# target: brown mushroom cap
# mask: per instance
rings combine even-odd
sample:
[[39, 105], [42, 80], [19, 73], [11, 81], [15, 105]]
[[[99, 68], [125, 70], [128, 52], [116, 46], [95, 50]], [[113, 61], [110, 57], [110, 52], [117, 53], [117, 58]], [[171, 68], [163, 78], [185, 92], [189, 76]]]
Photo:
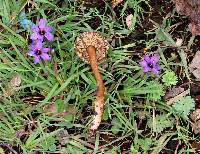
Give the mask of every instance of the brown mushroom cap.
[[82, 32], [79, 37], [77, 37], [75, 44], [75, 50], [81, 59], [86, 62], [89, 63], [89, 59], [87, 51], [87, 47], [91, 45], [95, 47], [96, 51], [96, 56], [98, 63], [102, 62], [105, 59], [106, 55], [107, 52], [110, 47], [109, 43], [108, 42], [104, 37], [99, 34], [95, 32]]

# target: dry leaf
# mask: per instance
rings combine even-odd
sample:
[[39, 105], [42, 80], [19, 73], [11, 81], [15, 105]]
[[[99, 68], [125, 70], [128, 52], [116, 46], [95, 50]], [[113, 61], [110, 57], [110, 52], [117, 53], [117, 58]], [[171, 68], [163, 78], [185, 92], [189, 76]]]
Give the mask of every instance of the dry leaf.
[[200, 142], [196, 141], [194, 141], [190, 144], [192, 149], [190, 149], [194, 151], [190, 151], [197, 154], [199, 154], [200, 152]]
[[58, 139], [60, 144], [63, 145], [67, 144], [65, 143], [69, 141], [66, 139], [70, 136], [69, 135], [68, 131], [64, 129], [65, 130], [60, 130], [57, 134]]
[[190, 118], [192, 119], [194, 123], [191, 123], [191, 127], [192, 127], [195, 134], [196, 134], [200, 133], [200, 109], [197, 109], [190, 114]]
[[72, 104], [70, 107], [70, 105], [66, 107], [66, 109], [62, 112], [57, 112], [56, 106], [54, 102], [49, 102], [49, 104], [45, 105], [43, 108], [44, 112], [48, 112], [49, 113], [54, 117], [65, 117], [67, 115], [71, 114], [75, 114], [76, 112], [75, 108]]
[[17, 75], [13, 76], [10, 82], [10, 86], [12, 87], [16, 87], [20, 86], [21, 82], [21, 77]]
[[191, 126], [195, 134], [196, 134], [200, 133], [200, 121], [195, 122], [197, 123], [191, 123]]
[[164, 97], [165, 100], [169, 100], [169, 99], [174, 97], [183, 92], [184, 90], [184, 88], [180, 87], [173, 87], [172, 89], [167, 92], [166, 93]]
[[190, 114], [190, 118], [195, 122], [199, 120], [200, 120], [200, 109], [197, 109]]
[[124, 1], [122, 0], [111, 0], [111, 4], [113, 9], [119, 4]]
[[197, 51], [191, 63], [190, 65], [189, 63], [189, 69], [191, 73], [193, 73], [194, 76], [199, 79], [200, 77], [200, 60], [199, 62], [200, 56], [200, 51]]
[[168, 99], [170, 100], [166, 102], [167, 105], [171, 105], [178, 100], [183, 97], [189, 94], [190, 93], [190, 89], [188, 89], [178, 95], [170, 99]]
[[175, 42], [176, 46], [180, 47], [182, 45], [183, 41], [182, 39], [178, 38], [177, 37], [176, 44]]
[[129, 29], [133, 28], [132, 27], [132, 24], [133, 16], [134, 15], [130, 14], [126, 17], [126, 24]]
[[16, 87], [19, 87], [21, 83], [21, 79], [20, 76], [16, 75], [12, 77], [9, 83], [6, 83], [6, 86], [4, 91], [3, 92], [2, 96], [0, 97], [5, 97], [3, 98], [9, 97], [13, 95], [14, 95], [15, 91], [17, 91]]
[[174, 4], [175, 2], [177, 12], [182, 15], [188, 16], [190, 23], [188, 27], [189, 27], [189, 31], [195, 35], [200, 35], [200, 23], [199, 25], [200, 17], [200, 13], [199, 9], [200, 5], [200, 1], [198, 0], [173, 0]]

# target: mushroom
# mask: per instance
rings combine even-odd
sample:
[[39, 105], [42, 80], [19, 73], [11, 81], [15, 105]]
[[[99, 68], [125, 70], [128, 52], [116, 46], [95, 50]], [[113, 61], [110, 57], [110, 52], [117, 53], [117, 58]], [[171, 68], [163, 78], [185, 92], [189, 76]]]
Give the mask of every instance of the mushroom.
[[103, 113], [104, 99], [104, 95], [105, 89], [103, 81], [100, 73], [99, 72], [98, 67], [97, 65], [105, 60], [106, 54], [110, 46], [107, 40], [99, 34], [95, 32], [82, 32], [79, 37], [77, 37], [75, 44], [75, 48], [76, 52], [82, 60], [86, 62], [86, 63], [90, 63], [92, 70], [93, 73], [97, 83], [97, 88], [96, 99], [94, 102], [95, 107], [94, 118], [91, 124], [88, 134], [88, 136], [92, 136], [98, 128], [101, 122], [102, 117]]

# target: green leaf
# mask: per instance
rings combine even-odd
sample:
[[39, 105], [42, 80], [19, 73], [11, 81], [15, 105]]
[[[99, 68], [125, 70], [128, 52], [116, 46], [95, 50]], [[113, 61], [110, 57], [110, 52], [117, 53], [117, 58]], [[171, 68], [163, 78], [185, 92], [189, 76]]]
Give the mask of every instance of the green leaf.
[[186, 120], [188, 119], [188, 115], [191, 111], [195, 109], [195, 102], [193, 98], [190, 97], [192, 96], [185, 96], [187, 97], [183, 97], [178, 100], [175, 104], [172, 105], [174, 106], [172, 106], [175, 111], [176, 115], [177, 114], [185, 120]]
[[144, 139], [138, 139], [137, 141], [141, 148], [146, 152], [148, 151], [152, 143], [152, 140], [150, 138], [146, 138]]
[[156, 81], [152, 81], [148, 82], [142, 86], [140, 88], [139, 84], [137, 85], [131, 86], [133, 85], [124, 85], [126, 86], [122, 92], [122, 93], [128, 97], [136, 95], [147, 95], [148, 99], [151, 100], [157, 101], [157, 100], [161, 99], [161, 96], [164, 96], [163, 84], [162, 86], [158, 81], [154, 80]]
[[[51, 136], [49, 137], [44, 141], [42, 143], [42, 147], [46, 150], [50, 150], [50, 151], [54, 149], [52, 148], [57, 148], [53, 146], [55, 146], [55, 142], [56, 142], [54, 137]], [[51, 146], [52, 146], [52, 147], [51, 148]]]
[[122, 125], [119, 119], [115, 117], [116, 118], [113, 118], [111, 123], [113, 124], [111, 125], [114, 125], [118, 127], [121, 127]]
[[151, 81], [147, 83], [147, 87], [146, 88], [148, 89], [149, 93], [147, 95], [149, 99], [150, 100], [157, 101], [161, 99], [161, 96], [165, 96], [164, 95], [163, 85], [162, 85], [157, 81]]
[[72, 122], [74, 117], [72, 114], [68, 114], [70, 115], [67, 115], [64, 117], [67, 122]]
[[172, 127], [174, 122], [174, 119], [171, 117], [169, 117], [165, 115], [158, 115], [154, 118], [154, 122], [152, 116], [150, 119], [149, 118], [147, 124], [149, 128], [150, 128], [154, 131], [153, 132], [159, 133], [162, 132], [165, 128]]
[[111, 127], [111, 130], [113, 134], [116, 134], [120, 131], [119, 127], [118, 127], [115, 125]]
[[166, 86], [176, 85], [178, 79], [176, 75], [173, 71], [166, 71], [164, 75], [162, 76], [162, 80]]
[[54, 152], [56, 151], [56, 145], [55, 144], [51, 144], [53, 145], [49, 146], [48, 150], [49, 148], [49, 151]]
[[108, 108], [107, 106], [104, 110], [103, 116], [103, 120], [107, 121], [109, 118], [109, 113]]
[[59, 99], [57, 100], [56, 100], [55, 104], [57, 112], [62, 113], [60, 112], [64, 112], [64, 104], [63, 100]]
[[120, 129], [122, 126], [122, 124], [118, 118], [114, 117], [112, 120], [112, 122], [111, 122], [113, 126], [111, 127], [111, 131], [115, 134], [117, 134], [120, 130]]

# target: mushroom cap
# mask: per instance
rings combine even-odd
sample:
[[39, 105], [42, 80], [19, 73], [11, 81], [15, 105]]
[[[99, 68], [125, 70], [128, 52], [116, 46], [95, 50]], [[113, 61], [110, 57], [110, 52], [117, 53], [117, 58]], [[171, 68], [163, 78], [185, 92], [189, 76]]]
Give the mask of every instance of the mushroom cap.
[[91, 45], [95, 47], [96, 51], [96, 55], [97, 61], [98, 63], [102, 62], [106, 58], [106, 54], [110, 46], [108, 42], [104, 37], [99, 34], [95, 32], [82, 32], [77, 38], [75, 44], [75, 50], [79, 57], [84, 61], [88, 63], [89, 63], [89, 58], [86, 48]]

